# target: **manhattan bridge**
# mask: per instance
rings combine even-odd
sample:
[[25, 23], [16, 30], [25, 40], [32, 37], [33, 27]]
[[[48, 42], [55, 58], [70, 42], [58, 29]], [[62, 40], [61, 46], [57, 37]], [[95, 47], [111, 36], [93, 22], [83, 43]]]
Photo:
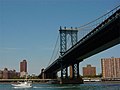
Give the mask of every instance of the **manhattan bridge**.
[[40, 72], [42, 73], [38, 76], [42, 79], [57, 79], [57, 73], [60, 72], [61, 76], [60, 80], [59, 80], [61, 84], [76, 83], [83, 83], [83, 81], [79, 74], [79, 63], [83, 61], [85, 59], [91, 56], [114, 46], [120, 43], [120, 5], [98, 18], [82, 26], [73, 28], [74, 27], [69, 28], [65, 27], [64, 28], [60, 26], [59, 33], [59, 35], [56, 41], [55, 47], [54, 48], [53, 53], [47, 67]]

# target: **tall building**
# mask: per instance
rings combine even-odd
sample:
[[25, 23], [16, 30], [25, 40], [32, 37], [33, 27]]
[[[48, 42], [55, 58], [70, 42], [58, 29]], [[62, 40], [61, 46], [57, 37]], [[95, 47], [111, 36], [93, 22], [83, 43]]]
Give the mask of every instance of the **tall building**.
[[89, 65], [86, 66], [88, 67], [83, 67], [83, 76], [96, 76], [96, 67], [92, 67], [89, 63]]
[[23, 77], [27, 75], [27, 61], [26, 60], [22, 60], [24, 61], [20, 62], [20, 77]]
[[116, 58], [112, 57], [113, 58], [105, 58], [101, 59], [102, 72], [103, 78], [120, 78], [120, 58]]

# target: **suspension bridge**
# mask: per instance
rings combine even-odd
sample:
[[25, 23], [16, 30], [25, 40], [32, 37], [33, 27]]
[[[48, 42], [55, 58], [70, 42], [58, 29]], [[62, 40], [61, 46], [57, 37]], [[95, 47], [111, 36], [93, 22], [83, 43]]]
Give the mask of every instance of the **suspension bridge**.
[[[60, 72], [61, 75], [60, 82], [64, 84], [65, 83], [83, 83], [83, 81], [79, 74], [79, 63], [83, 61], [85, 59], [93, 55], [105, 50], [114, 46], [120, 43], [120, 5], [115, 8], [102, 16], [82, 26], [74, 28], [73, 27], [69, 28], [63, 27], [65, 28], [60, 27], [59, 31], [60, 35], [57, 39], [57, 40], [52, 56], [48, 65], [45, 69], [42, 69], [41, 73], [39, 76], [40, 78], [45, 79], [57, 79], [57, 72], [61, 71]], [[57, 45], [59, 37], [60, 37], [60, 47], [57, 51], [55, 54], [55, 52]], [[68, 67], [70, 70], [70, 72], [68, 72]], [[84, 35], [82, 34], [84, 31]], [[60, 48], [60, 52], [59, 51]], [[68, 74], [69, 73], [71, 74]], [[71, 76], [68, 76], [69, 75]]]

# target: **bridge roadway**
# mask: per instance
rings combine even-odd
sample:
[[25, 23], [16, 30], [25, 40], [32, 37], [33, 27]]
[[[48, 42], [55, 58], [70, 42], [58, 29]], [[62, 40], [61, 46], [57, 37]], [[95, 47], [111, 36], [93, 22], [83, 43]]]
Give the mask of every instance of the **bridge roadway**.
[[44, 70], [44, 73], [55, 73], [59, 71], [60, 69], [61, 71], [61, 62], [63, 66], [64, 67], [68, 66], [67, 67], [72, 64], [83, 61], [84, 59], [89, 57], [100, 52], [109, 48], [120, 43], [120, 9], [118, 10], [103, 22], [95, 28], [89, 33], [79, 41], [72, 47], [68, 50], [66, 52], [62, 57], [60, 57], [56, 60], [49, 66]]

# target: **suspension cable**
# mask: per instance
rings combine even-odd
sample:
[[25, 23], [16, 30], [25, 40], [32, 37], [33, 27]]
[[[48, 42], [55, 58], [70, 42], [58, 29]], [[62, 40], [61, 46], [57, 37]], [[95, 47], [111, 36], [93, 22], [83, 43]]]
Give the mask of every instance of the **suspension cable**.
[[59, 34], [58, 34], [56, 42], [52, 53], [51, 57], [47, 66], [49, 66], [52, 61], [54, 55], [57, 45], [59, 37]]
[[120, 5], [119, 5], [113, 9], [105, 14], [92, 21], [89, 22], [77, 28], [79, 29], [79, 30], [84, 27], [87, 26], [92, 23], [98, 20], [111, 13], [111, 12], [114, 13], [112, 12], [118, 9], [119, 7], [120, 9]]

